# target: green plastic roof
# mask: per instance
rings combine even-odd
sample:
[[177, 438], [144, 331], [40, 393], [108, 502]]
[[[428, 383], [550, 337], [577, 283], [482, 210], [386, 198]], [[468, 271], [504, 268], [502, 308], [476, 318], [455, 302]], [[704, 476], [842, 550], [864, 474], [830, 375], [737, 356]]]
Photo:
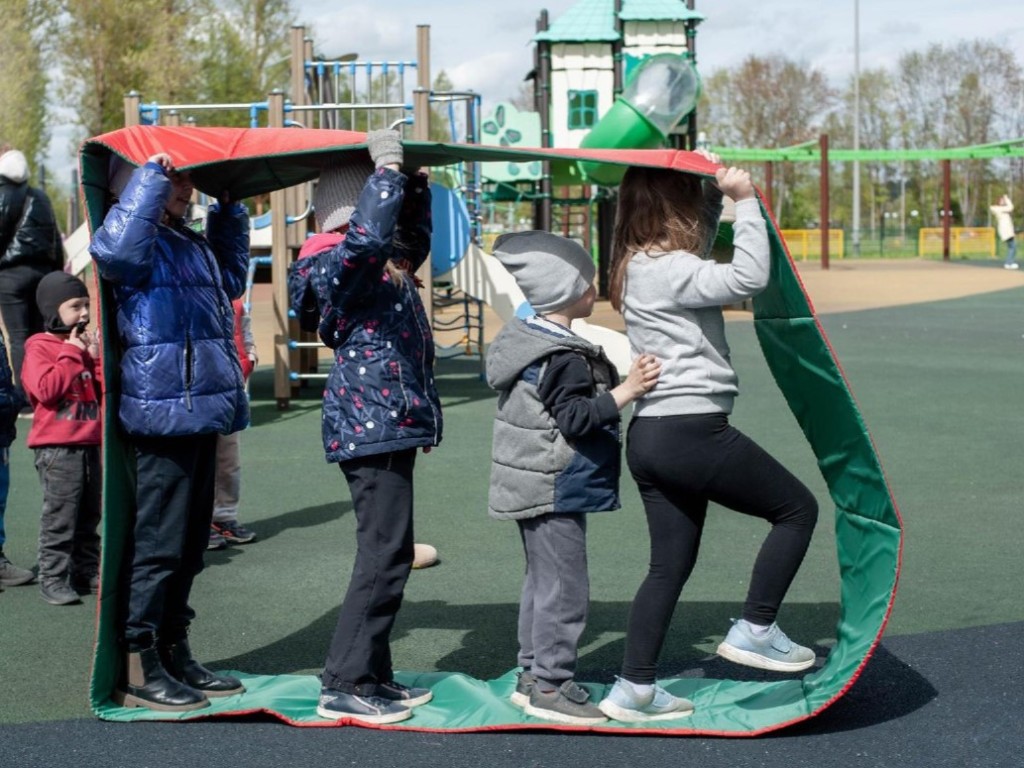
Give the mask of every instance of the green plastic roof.
[[[619, 39], [614, 19], [614, 0], [580, 0], [550, 24], [549, 30], [534, 35], [533, 41], [564, 42], [613, 42]], [[682, 0], [624, 0], [621, 15], [622, 20], [636, 21], [687, 20], [694, 19], [699, 21], [705, 18], [702, 14], [688, 9]]]

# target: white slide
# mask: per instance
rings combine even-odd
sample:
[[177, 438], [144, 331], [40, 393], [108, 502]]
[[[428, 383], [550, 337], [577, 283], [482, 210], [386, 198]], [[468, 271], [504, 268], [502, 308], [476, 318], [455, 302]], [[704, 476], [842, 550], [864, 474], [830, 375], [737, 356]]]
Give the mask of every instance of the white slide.
[[[487, 253], [471, 242], [464, 258], [449, 272], [453, 285], [465, 293], [490, 305], [503, 322], [507, 322], [515, 316], [517, 311], [526, 304], [526, 300], [512, 276], [493, 255]], [[575, 320], [571, 329], [584, 339], [601, 346], [611, 362], [615, 365], [622, 377], [628, 372], [632, 358], [626, 335], [603, 326], [593, 325], [583, 320]]]

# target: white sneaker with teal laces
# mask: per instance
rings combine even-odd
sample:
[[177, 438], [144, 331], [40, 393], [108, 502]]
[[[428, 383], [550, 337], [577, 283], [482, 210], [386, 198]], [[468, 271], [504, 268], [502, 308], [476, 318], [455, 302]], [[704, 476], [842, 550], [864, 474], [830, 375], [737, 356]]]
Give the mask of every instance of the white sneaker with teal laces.
[[792, 642], [776, 623], [769, 626], [766, 632], [755, 634], [745, 620], [734, 620], [732, 627], [722, 643], [717, 647], [717, 655], [741, 665], [767, 670], [782, 672], [797, 672], [811, 667], [815, 661], [815, 655], [812, 650]]

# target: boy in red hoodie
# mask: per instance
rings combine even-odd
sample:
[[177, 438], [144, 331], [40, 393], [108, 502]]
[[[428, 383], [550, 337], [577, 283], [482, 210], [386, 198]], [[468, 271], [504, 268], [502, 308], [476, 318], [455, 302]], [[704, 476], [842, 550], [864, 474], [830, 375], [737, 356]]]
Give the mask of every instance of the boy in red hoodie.
[[100, 402], [96, 376], [99, 347], [96, 335], [86, 330], [90, 313], [90, 300], [86, 286], [78, 279], [61, 271], [45, 275], [36, 290], [36, 301], [44, 321], [44, 332], [32, 335], [26, 342], [21, 381], [35, 414], [26, 444], [35, 451], [35, 465], [42, 485], [43, 503], [39, 549], [39, 579], [42, 598], [54, 606], [80, 602], [79, 594], [98, 593], [99, 535], [101, 478], [99, 445], [101, 441]]

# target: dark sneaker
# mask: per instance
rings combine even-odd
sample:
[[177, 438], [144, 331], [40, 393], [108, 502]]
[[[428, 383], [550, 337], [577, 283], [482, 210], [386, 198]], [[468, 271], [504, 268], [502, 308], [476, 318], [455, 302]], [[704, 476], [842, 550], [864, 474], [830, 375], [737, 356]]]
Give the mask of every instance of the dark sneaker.
[[622, 722], [635, 722], [658, 721], [687, 717], [693, 713], [694, 705], [690, 700], [673, 696], [661, 687], [655, 684], [649, 694], [640, 697], [633, 688], [620, 678], [616, 682], [607, 696], [598, 705], [601, 711], [613, 719]]
[[402, 721], [411, 717], [413, 711], [397, 702], [375, 696], [365, 696], [347, 693], [334, 689], [322, 688], [318, 702], [317, 713], [321, 717], [332, 720], [349, 719], [372, 724], [388, 724]]
[[207, 550], [216, 550], [225, 549], [228, 545], [227, 540], [211, 526], [210, 536], [208, 543]]
[[69, 586], [66, 580], [60, 579], [43, 579], [40, 584], [40, 592], [42, 597], [48, 604], [60, 606], [74, 604], [82, 602], [77, 592]]
[[377, 684], [375, 695], [380, 698], [396, 702], [410, 708], [422, 705], [432, 700], [433, 696], [430, 689], [421, 687], [411, 687], [405, 686], [395, 681]]
[[533, 689], [536, 683], [536, 678], [529, 672], [524, 671], [517, 674], [517, 682], [516, 687], [510, 698], [511, 702], [517, 707], [524, 708], [528, 703]]
[[814, 651], [791, 641], [775, 622], [763, 634], [755, 634], [745, 620], [739, 620], [734, 622], [726, 637], [717, 649], [717, 654], [736, 663], [756, 668], [781, 672], [794, 672], [803, 670], [813, 666], [816, 657]]
[[256, 534], [236, 521], [225, 521], [221, 522], [215, 521], [211, 525], [211, 532], [219, 534], [228, 544], [244, 544], [252, 542], [256, 539]]
[[98, 574], [93, 574], [89, 576], [73, 576], [71, 583], [72, 588], [80, 595], [99, 594], [99, 578]]
[[550, 721], [575, 725], [595, 725], [607, 722], [607, 718], [599, 708], [589, 701], [589, 692], [571, 680], [567, 680], [556, 690], [545, 692], [538, 685], [534, 686], [524, 710], [526, 714]]
[[29, 583], [34, 580], [35, 576], [33, 571], [16, 566], [0, 551], [0, 586], [19, 586]]

